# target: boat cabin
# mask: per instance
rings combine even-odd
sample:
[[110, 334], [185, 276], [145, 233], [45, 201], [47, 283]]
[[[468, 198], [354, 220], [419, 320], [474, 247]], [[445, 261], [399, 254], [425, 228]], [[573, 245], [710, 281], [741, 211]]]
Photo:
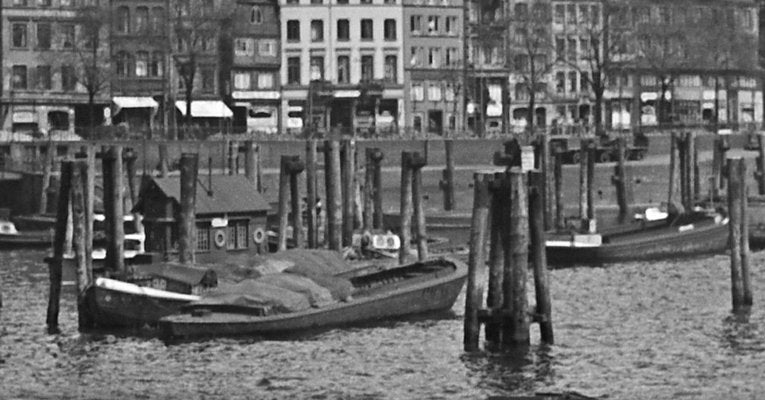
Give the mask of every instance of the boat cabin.
[[[195, 205], [196, 231], [195, 246], [196, 262], [203, 263], [217, 261], [229, 255], [243, 255], [247, 253], [262, 253], [266, 251], [266, 219], [271, 207], [256, 189], [252, 182], [242, 175], [213, 175], [201, 179], [197, 182]], [[146, 251], [165, 254], [171, 258], [178, 251], [178, 230], [177, 223], [180, 213], [180, 176], [162, 178], [148, 176], [142, 184], [139, 200], [133, 210], [143, 215], [143, 223], [146, 236]]]

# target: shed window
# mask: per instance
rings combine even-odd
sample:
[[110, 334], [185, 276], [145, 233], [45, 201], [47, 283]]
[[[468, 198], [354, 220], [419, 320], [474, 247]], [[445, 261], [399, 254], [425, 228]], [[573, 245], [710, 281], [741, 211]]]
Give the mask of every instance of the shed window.
[[197, 244], [196, 248], [200, 251], [210, 251], [210, 230], [209, 226], [203, 226], [198, 224], [196, 227], [196, 232]]

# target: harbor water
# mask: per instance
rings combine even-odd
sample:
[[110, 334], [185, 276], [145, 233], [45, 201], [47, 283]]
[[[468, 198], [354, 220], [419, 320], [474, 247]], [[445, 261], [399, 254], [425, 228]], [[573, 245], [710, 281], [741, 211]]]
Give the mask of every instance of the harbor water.
[[553, 271], [551, 275], [556, 345], [548, 347], [539, 345], [537, 328], [532, 329], [532, 349], [525, 357], [511, 354], [467, 354], [462, 351], [464, 293], [450, 312], [309, 334], [283, 340], [217, 339], [195, 342], [165, 343], [154, 337], [103, 333], [82, 334], [77, 331], [72, 287], [65, 290], [60, 318], [62, 334], [49, 335], [44, 331], [48, 284], [47, 270], [41, 251], [0, 252], [0, 290], [4, 304], [0, 312], [0, 399], [473, 399], [547, 391], [575, 391], [589, 396], [613, 399], [761, 399], [765, 394], [765, 276], [762, 272], [765, 253], [755, 253], [752, 258], [755, 304], [750, 316], [731, 316], [729, 258], [720, 256], [681, 261], [623, 263], [598, 268], [580, 267]]

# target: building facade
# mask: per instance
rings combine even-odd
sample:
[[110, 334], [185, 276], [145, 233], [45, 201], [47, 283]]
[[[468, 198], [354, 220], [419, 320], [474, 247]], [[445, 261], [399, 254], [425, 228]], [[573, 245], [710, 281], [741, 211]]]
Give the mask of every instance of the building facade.
[[402, 0], [280, 0], [282, 59], [281, 71], [282, 87], [282, 125], [288, 132], [299, 133], [306, 131], [355, 133], [362, 135], [394, 133], [407, 124], [404, 106], [402, 51]]
[[403, 0], [403, 20], [404, 24], [403, 53], [406, 60], [404, 68], [406, 124], [416, 134], [452, 135], [463, 128], [465, 80], [466, 73], [464, 55], [464, 5], [462, 0], [448, 0], [436, 2], [427, 2], [416, 0]]
[[[0, 95], [0, 130], [33, 134], [39, 136], [65, 137], [75, 132], [75, 127], [91, 126], [90, 119], [95, 119], [94, 124], [100, 124], [103, 106], [108, 102], [108, 83], [99, 81], [100, 76], [88, 76], [86, 72], [93, 62], [100, 63], [108, 52], [108, 40], [96, 40], [94, 49], [86, 36], [89, 29], [93, 29], [93, 21], [84, 21], [82, 9], [90, 7], [106, 7], [100, 0], [90, 0], [84, 3], [71, 0], [2, 0], [2, 31], [0, 35], [2, 57]], [[94, 27], [99, 38], [106, 38], [109, 34], [104, 22]], [[98, 111], [92, 111], [89, 106], [89, 83], [94, 85], [93, 99]]]
[[238, 0], [230, 30], [224, 30], [224, 39], [230, 43], [223, 55], [222, 69], [230, 71], [224, 86], [230, 89], [229, 102], [234, 113], [234, 131], [242, 133], [275, 134], [281, 130], [281, 88], [280, 69], [281, 65], [279, 12], [277, 0]]

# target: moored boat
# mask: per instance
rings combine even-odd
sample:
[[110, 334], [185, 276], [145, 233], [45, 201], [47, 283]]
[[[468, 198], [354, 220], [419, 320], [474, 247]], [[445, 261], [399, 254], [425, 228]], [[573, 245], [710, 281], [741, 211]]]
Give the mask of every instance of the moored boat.
[[716, 213], [695, 212], [686, 215], [669, 218], [660, 224], [638, 224], [598, 234], [561, 234], [549, 236], [546, 245], [547, 260], [551, 265], [560, 266], [575, 264], [597, 264], [624, 261], [687, 257], [724, 251], [727, 245], [728, 235], [728, 219]]
[[465, 281], [468, 267], [462, 262], [446, 258], [440, 258], [387, 269], [368, 267], [335, 275], [348, 279], [352, 285], [351, 298], [319, 307], [313, 307], [295, 312], [273, 313], [266, 307], [244, 307], [227, 305], [191, 304], [180, 313], [162, 318], [159, 323], [161, 335], [167, 338], [250, 335], [267, 336], [278, 334], [287, 334], [314, 329], [339, 326], [448, 309], [452, 307]]
[[22, 231], [18, 230], [13, 222], [5, 220], [0, 220], [0, 247], [8, 248], [27, 247], [47, 247], [51, 245], [52, 239], [52, 232], [48, 230]]

